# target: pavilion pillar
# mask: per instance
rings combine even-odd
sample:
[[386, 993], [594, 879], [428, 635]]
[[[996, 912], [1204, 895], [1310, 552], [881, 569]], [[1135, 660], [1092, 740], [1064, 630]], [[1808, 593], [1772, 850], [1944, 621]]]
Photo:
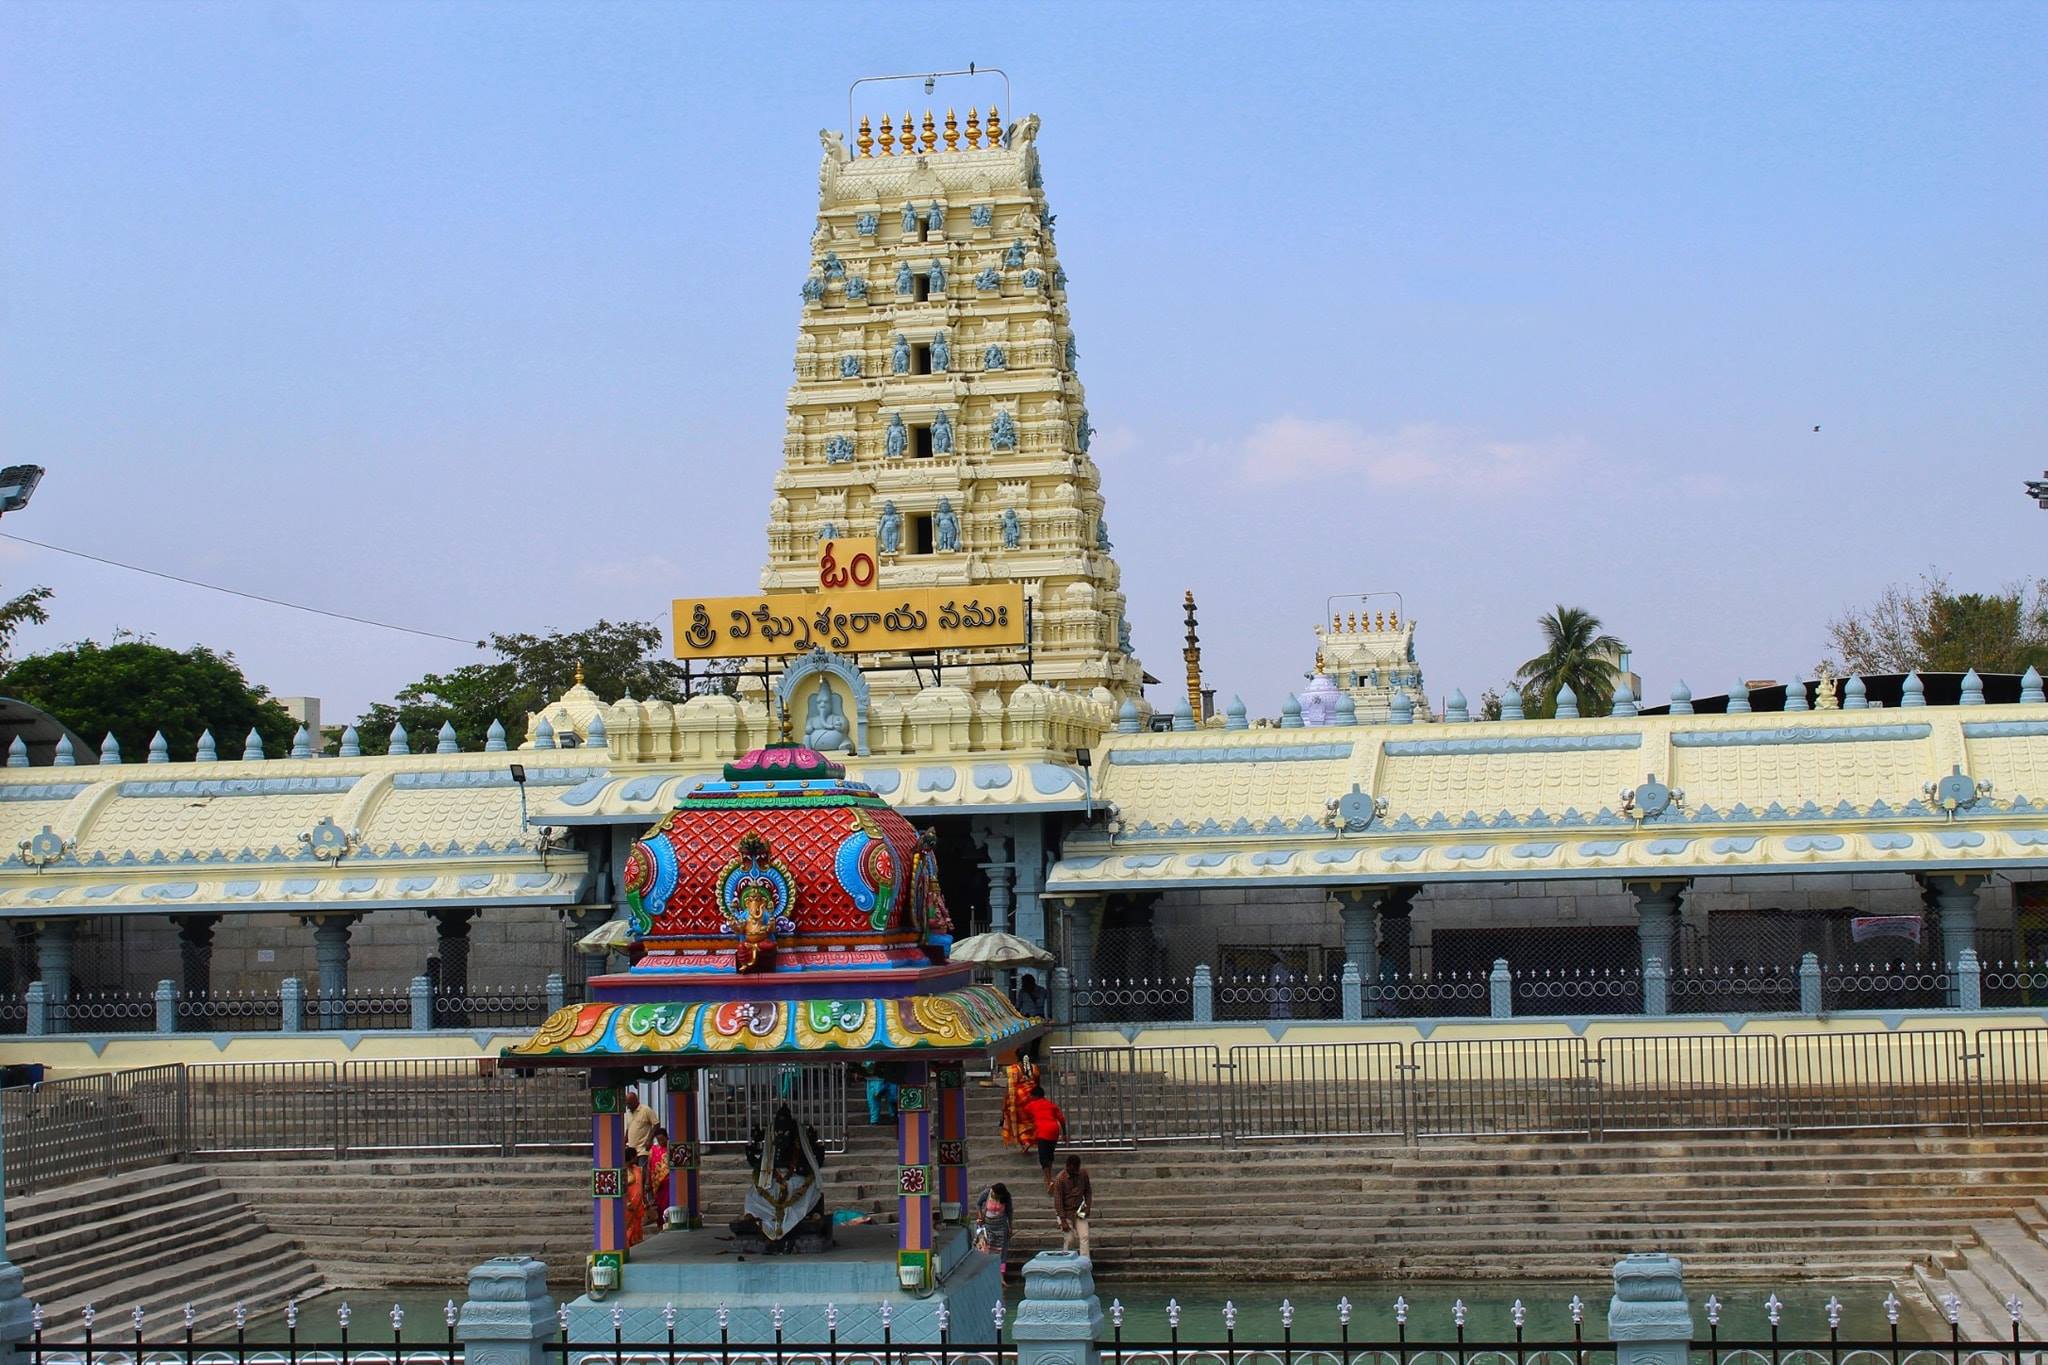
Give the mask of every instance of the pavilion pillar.
[[38, 921], [36, 941], [38, 973], [47, 1007], [48, 1033], [69, 1032], [69, 1011], [58, 1007], [68, 1001], [73, 974], [75, 921], [67, 918]]
[[1978, 891], [1986, 879], [1983, 875], [1945, 873], [1922, 876], [1923, 892], [1936, 914], [1941, 956], [1948, 969], [1948, 981], [1944, 1002], [1953, 1009], [1960, 1001], [1958, 968], [1964, 951], [1977, 949]]
[[624, 1076], [610, 1069], [595, 1069], [591, 1074], [591, 1124], [593, 1236], [590, 1264], [610, 1263], [622, 1273], [626, 1252], [626, 1173], [627, 1155], [623, 1098]]
[[941, 1221], [959, 1221], [967, 1218], [971, 1200], [967, 1151], [967, 1098], [963, 1065], [957, 1061], [933, 1065], [932, 1072], [936, 1111], [935, 1151]]
[[914, 1275], [915, 1287], [926, 1287], [934, 1283], [931, 1264], [933, 1244], [932, 1207], [934, 1191], [930, 1065], [921, 1061], [903, 1065], [898, 1098], [899, 1163], [898, 1175], [899, 1282]]
[[440, 964], [438, 987], [448, 995], [463, 996], [468, 993], [469, 978], [471, 922], [476, 912], [473, 906], [460, 906], [437, 909], [431, 912], [437, 928], [437, 954]]
[[1635, 897], [1637, 908], [1641, 965], [1647, 979], [1652, 961], [1659, 962], [1666, 973], [1676, 970], [1676, 955], [1681, 899], [1690, 882], [1684, 879], [1627, 882], [1626, 889]]
[[1377, 887], [1345, 887], [1333, 892], [1330, 898], [1338, 910], [1342, 926], [1342, 937], [1346, 964], [1356, 966], [1363, 982], [1374, 983], [1378, 978], [1377, 905], [1381, 893]]
[[303, 922], [313, 927], [318, 980], [318, 1011], [321, 1029], [337, 1030], [345, 1026], [349, 963], [349, 941], [356, 915], [345, 913], [322, 913], [303, 917]]
[[[974, 837], [990, 859], [979, 866], [986, 879], [990, 932], [1011, 933], [1012, 905], [1012, 889], [1016, 868], [1009, 858], [1010, 848], [1006, 824], [991, 818], [985, 822], [978, 819]], [[996, 984], [1007, 993], [1010, 973], [1005, 969], [999, 969], [992, 974]]]
[[700, 1188], [702, 1091], [700, 1070], [692, 1068], [668, 1071], [666, 1089], [668, 1109], [665, 1125], [669, 1133], [669, 1182], [663, 1198], [664, 1211], [670, 1207], [680, 1209], [683, 1228], [696, 1229], [702, 1226], [701, 1192]]
[[[1095, 988], [1095, 941], [1098, 898], [1069, 896], [1054, 899], [1053, 903], [1061, 908], [1065, 932], [1065, 957], [1074, 991], [1087, 992]], [[1073, 1008], [1074, 1019], [1061, 1022], [1073, 1023], [1082, 1022], [1088, 1011], [1078, 1005]]]
[[211, 958], [215, 930], [222, 917], [218, 914], [173, 916], [173, 921], [178, 929], [182, 992], [189, 997], [201, 1000], [209, 994]]

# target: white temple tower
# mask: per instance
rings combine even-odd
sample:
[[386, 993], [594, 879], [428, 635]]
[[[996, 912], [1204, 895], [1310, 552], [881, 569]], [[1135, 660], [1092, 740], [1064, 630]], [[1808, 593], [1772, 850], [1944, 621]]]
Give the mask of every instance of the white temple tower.
[[[806, 280], [783, 458], [771, 511], [764, 591], [815, 587], [817, 544], [825, 536], [875, 536], [882, 544], [881, 588], [1019, 582], [1033, 603], [1035, 681], [1074, 690], [1106, 689], [1116, 699], [1138, 696], [1142, 670], [1131, 652], [1118, 571], [1110, 547], [1061, 269], [1039, 170], [1035, 115], [1002, 130], [994, 108], [986, 116], [925, 113], [917, 129], [906, 114], [901, 134], [884, 118], [878, 139], [865, 118], [852, 150], [838, 133], [823, 133], [819, 215]], [[1003, 694], [1025, 680], [1018, 650], [948, 653], [944, 682]], [[876, 671], [869, 678], [877, 692], [910, 692], [919, 685], [911, 672]]]

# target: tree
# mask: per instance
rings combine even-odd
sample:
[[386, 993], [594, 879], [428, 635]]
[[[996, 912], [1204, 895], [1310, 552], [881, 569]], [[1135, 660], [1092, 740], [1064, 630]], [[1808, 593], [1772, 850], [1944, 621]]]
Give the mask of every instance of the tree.
[[24, 625], [45, 623], [49, 616], [43, 604], [53, 596], [52, 590], [45, 586], [37, 586], [0, 604], [0, 669], [4, 669], [8, 664], [13, 636]]
[[1531, 717], [1554, 714], [1559, 688], [1568, 685], [1576, 696], [1581, 715], [1606, 715], [1611, 709], [1618, 657], [1625, 647], [1617, 637], [1602, 633], [1602, 621], [1586, 611], [1561, 605], [1537, 620], [1547, 645], [1543, 653], [1522, 663], [1514, 676], [1522, 689], [1525, 713]]
[[1829, 645], [1840, 664], [1829, 661], [1829, 670], [1854, 674], [1889, 674], [1916, 671], [2021, 673], [2030, 665], [2048, 672], [2048, 580], [2013, 583], [1994, 593], [1953, 593], [1945, 575], [1929, 572], [1916, 585], [1889, 585], [1870, 608], [1849, 611], [1828, 624]]
[[144, 639], [118, 635], [109, 646], [85, 640], [68, 648], [25, 658], [0, 675], [0, 689], [44, 710], [96, 745], [108, 731], [114, 734], [127, 762], [143, 761], [153, 734], [163, 732], [174, 760], [192, 760], [201, 730], [212, 731], [220, 759], [240, 759], [249, 729], [256, 728], [270, 757], [288, 755], [297, 726], [264, 687], [250, 683], [230, 654], [198, 645], [180, 652]]
[[399, 690], [392, 701], [375, 703], [355, 722], [364, 753], [386, 753], [392, 723], [403, 722], [414, 750], [429, 748], [444, 722], [453, 724], [460, 747], [472, 750], [484, 748], [492, 721], [503, 724], [509, 745], [516, 747], [525, 740], [526, 718], [570, 688], [580, 666], [585, 685], [609, 701], [629, 693], [641, 700], [681, 701], [684, 697], [684, 667], [664, 654], [662, 631], [653, 622], [601, 622], [577, 632], [493, 634], [485, 647], [498, 654], [495, 660], [465, 665], [444, 674], [430, 674]]

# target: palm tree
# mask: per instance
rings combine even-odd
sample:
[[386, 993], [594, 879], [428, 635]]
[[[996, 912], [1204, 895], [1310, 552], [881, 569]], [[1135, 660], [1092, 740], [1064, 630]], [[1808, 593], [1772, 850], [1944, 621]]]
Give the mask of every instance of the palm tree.
[[1527, 703], [1540, 698], [1546, 712], [1554, 709], [1559, 687], [1568, 685], [1576, 695], [1582, 715], [1606, 715], [1611, 709], [1618, 656], [1625, 647], [1618, 638], [1601, 632], [1602, 621], [1588, 612], [1560, 605], [1537, 622], [1547, 642], [1544, 653], [1523, 663], [1515, 673]]

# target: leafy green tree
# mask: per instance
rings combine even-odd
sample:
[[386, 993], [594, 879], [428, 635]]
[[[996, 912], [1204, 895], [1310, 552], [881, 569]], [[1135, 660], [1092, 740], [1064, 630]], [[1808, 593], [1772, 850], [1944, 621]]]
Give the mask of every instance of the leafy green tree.
[[398, 691], [392, 701], [373, 704], [355, 723], [364, 753], [386, 753], [392, 723], [403, 722], [414, 752], [432, 748], [442, 723], [452, 723], [462, 749], [483, 749], [493, 719], [503, 724], [509, 745], [516, 747], [524, 741], [526, 718], [570, 688], [580, 667], [585, 685], [609, 702], [631, 692], [637, 699], [679, 701], [684, 697], [685, 674], [682, 665], [665, 655], [661, 629], [652, 622], [601, 622], [576, 632], [494, 634], [485, 645], [497, 658], [426, 676]]
[[163, 732], [174, 760], [192, 760], [201, 730], [211, 730], [221, 759], [239, 759], [250, 728], [260, 732], [268, 756], [288, 755], [297, 724], [263, 687], [249, 682], [230, 654], [198, 645], [180, 652], [144, 639], [119, 636], [109, 646], [85, 640], [66, 649], [29, 656], [0, 675], [0, 690], [43, 709], [95, 745], [112, 731], [129, 763], [143, 761], [153, 734]]
[[1618, 638], [1602, 632], [1602, 622], [1589, 612], [1560, 605], [1537, 620], [1545, 641], [1544, 652], [1522, 663], [1514, 676], [1522, 690], [1525, 714], [1532, 717], [1553, 715], [1560, 687], [1570, 685], [1582, 716], [1605, 715], [1611, 711], [1618, 659], [1625, 646]]
[[1829, 624], [1829, 644], [1838, 664], [1831, 662], [1832, 671], [1859, 674], [1905, 673], [1910, 671], [1959, 672], [1974, 668], [1982, 672], [2021, 673], [2031, 665], [2048, 673], [2048, 580], [2009, 584], [1997, 593], [1954, 593], [1945, 575], [1928, 573], [1914, 586], [1891, 584], [1869, 608], [1849, 611]]
[[49, 617], [43, 604], [54, 594], [47, 586], [37, 586], [0, 604], [0, 670], [5, 668], [10, 657], [13, 636], [25, 624], [44, 624]]

